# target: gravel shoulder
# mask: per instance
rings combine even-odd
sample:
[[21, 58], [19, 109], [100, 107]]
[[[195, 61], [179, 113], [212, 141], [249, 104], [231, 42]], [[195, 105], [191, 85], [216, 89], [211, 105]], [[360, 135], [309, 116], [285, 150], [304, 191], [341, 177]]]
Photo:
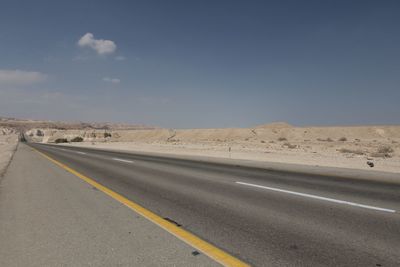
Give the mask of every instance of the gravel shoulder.
[[18, 135], [15, 133], [8, 133], [1, 135], [2, 131], [0, 131], [0, 177], [3, 176], [6, 170], [7, 166], [8, 166], [17, 147], [18, 141]]

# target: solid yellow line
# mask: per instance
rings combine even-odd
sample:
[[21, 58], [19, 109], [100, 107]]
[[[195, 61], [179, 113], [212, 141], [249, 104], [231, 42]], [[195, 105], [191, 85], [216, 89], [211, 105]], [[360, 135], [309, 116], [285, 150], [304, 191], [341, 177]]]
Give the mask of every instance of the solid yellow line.
[[249, 266], [249, 265], [209, 243], [205, 241], [193, 234], [169, 222], [147, 209], [102, 185], [62, 163], [41, 152], [34, 148], [33, 149], [47, 159], [93, 186], [131, 209], [162, 228], [186, 243], [195, 248], [216, 261], [225, 266]]

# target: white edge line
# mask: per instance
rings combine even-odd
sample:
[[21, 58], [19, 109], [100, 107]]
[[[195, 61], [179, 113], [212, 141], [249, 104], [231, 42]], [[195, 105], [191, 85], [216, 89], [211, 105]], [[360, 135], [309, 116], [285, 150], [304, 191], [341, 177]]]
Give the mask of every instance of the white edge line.
[[264, 186], [248, 183], [237, 181], [235, 183], [243, 185], [248, 186], [265, 189], [278, 192], [286, 193], [294, 195], [306, 197], [316, 199], [332, 202], [342, 204], [359, 207], [369, 209], [394, 213], [396, 212], [396, 210], [377, 207], [375, 206], [366, 205], [352, 202], [335, 199], [331, 198], [323, 197], [315, 195], [308, 194], [291, 191], [282, 189]]
[[84, 152], [78, 151], [75, 153], [86, 155], [86, 153]]
[[117, 158], [112, 158], [112, 160], [119, 161], [127, 163], [133, 163], [133, 161], [123, 159]]

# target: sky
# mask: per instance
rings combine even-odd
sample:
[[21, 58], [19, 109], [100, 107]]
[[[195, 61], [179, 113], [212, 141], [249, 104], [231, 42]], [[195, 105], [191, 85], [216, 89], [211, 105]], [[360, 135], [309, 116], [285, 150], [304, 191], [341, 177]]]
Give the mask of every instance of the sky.
[[284, 121], [294, 125], [337, 125], [400, 124], [400, 1], [223, 1], [150, 1], [72, 1], [36, 1], [0, 0], [0, 116], [39, 119], [77, 121], [120, 122], [175, 128], [248, 127], [276, 121]]

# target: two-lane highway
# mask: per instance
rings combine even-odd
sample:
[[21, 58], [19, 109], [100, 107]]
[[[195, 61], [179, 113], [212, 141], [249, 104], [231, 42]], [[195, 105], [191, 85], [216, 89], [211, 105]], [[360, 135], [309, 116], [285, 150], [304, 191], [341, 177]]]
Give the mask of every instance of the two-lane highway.
[[79, 172], [90, 177], [99, 183], [152, 211], [162, 217], [175, 222], [194, 234], [252, 265], [261, 266], [400, 266], [400, 183], [395, 183], [278, 171], [242, 166], [130, 153], [39, 144], [29, 144], [34, 148]]

